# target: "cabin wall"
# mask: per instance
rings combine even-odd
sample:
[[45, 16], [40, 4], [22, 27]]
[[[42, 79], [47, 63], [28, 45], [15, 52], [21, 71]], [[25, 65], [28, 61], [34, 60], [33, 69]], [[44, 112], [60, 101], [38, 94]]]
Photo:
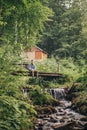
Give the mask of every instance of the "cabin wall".
[[34, 59], [35, 61], [35, 52], [22, 52], [21, 54], [21, 58], [22, 58], [26, 61], [28, 61]]
[[35, 54], [35, 59], [38, 60], [43, 59], [43, 53], [40, 51], [36, 51]]
[[40, 50], [40, 49], [34, 47], [32, 48], [30, 49], [32, 50], [28, 50], [28, 49], [21, 53], [21, 59], [22, 57], [25, 61], [29, 61], [33, 59], [33, 60], [42, 61], [42, 60], [47, 58], [47, 54]]

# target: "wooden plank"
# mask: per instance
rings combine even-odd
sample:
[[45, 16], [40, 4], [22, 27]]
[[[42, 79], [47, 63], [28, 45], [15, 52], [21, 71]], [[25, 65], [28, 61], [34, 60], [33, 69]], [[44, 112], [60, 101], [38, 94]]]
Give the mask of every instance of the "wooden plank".
[[52, 73], [47, 74], [49, 73], [45, 74], [47, 73], [44, 74], [43, 72], [43, 74], [39, 73], [39, 76], [44, 76], [57, 77], [62, 75], [55, 73], [52, 74]]

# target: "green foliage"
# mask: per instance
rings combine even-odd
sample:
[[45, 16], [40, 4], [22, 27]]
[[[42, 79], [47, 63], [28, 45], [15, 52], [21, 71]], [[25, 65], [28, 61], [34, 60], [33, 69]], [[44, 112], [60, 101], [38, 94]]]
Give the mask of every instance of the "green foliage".
[[53, 58], [49, 59], [51, 58], [48, 59], [38, 63], [36, 63], [37, 69], [38, 70], [42, 72], [57, 72], [58, 68], [58, 64], [57, 64], [55, 59]]
[[43, 2], [39, 1], [30, 1], [26, 0], [20, 1], [15, 1], [15, 0], [8, 2], [10, 1], [4, 0], [6, 1], [1, 1], [1, 16], [2, 18], [0, 23], [2, 24], [6, 23], [6, 24], [1, 26], [0, 30], [2, 31], [1, 38], [1, 42], [4, 42], [15, 46], [14, 50], [15, 48], [16, 50], [19, 44], [20, 49], [19, 50], [23, 48], [23, 44], [24, 46], [31, 46], [31, 44], [35, 44], [40, 38], [40, 37], [39, 33], [43, 31], [45, 22], [48, 21], [49, 21], [49, 16], [52, 16], [52, 10], [45, 4], [44, 6]]
[[81, 59], [81, 60], [77, 62], [79, 66], [79, 71], [80, 75], [79, 76], [76, 80], [77, 83], [81, 85], [76, 86], [76, 88], [75, 88], [78, 93], [76, 97], [74, 97], [73, 101], [73, 105], [77, 110], [78, 111], [83, 114], [86, 115], [87, 115], [87, 75], [86, 66], [86, 62], [85, 61]]
[[[86, 59], [87, 55], [87, 43], [86, 32], [87, 34], [86, 27], [86, 13], [86, 9], [85, 5], [87, 4], [86, 0], [84, 6], [82, 1], [81, 3], [81, 7], [79, 10], [79, 1], [73, 1], [67, 8], [66, 4], [66, 0], [62, 1], [62, 0], [57, 1], [53, 0], [49, 1], [50, 0], [24, 0], [20, 1], [16, 0], [1, 0], [0, 7], [0, 130], [19, 130], [21, 129], [28, 130], [33, 128], [33, 119], [36, 113], [32, 104], [40, 105], [49, 104], [53, 101], [52, 97], [47, 93], [45, 92], [45, 88], [59, 87], [58, 83], [55, 87], [55, 82], [41, 80], [41, 82], [32, 80], [31, 82], [38, 86], [38, 82], [40, 86], [33, 87], [29, 94], [29, 98], [25, 97], [22, 92], [22, 88], [29, 85], [28, 79], [24, 77], [20, 78], [20, 76], [16, 77], [12, 76], [11, 73], [14, 70], [18, 70], [19, 68], [12, 65], [16, 62], [19, 62], [19, 56], [21, 51], [28, 46], [35, 44], [41, 40], [42, 35], [44, 35], [43, 42], [44, 43], [43, 48], [47, 49], [48, 53], [53, 55], [56, 57], [61, 57], [63, 58], [58, 60], [53, 58], [52, 58], [42, 62], [43, 63], [36, 63], [38, 71], [52, 72], [56, 72], [55, 73], [59, 72], [65, 75], [65, 82], [74, 83], [72, 82], [79, 81], [83, 83], [82, 88], [78, 90], [81, 92], [77, 98], [75, 103], [79, 106], [87, 105], [87, 98], [86, 94], [87, 86], [87, 72], [85, 72], [86, 68], [85, 62], [80, 57]], [[84, 107], [85, 112], [87, 112], [87, 107]], [[44, 24], [46, 28], [43, 34], [44, 26]], [[60, 83], [64, 83], [63, 82], [61, 77]], [[53, 16], [52, 20], [49, 19]], [[52, 11], [54, 11], [54, 17]], [[51, 21], [48, 24], [47, 21]], [[59, 65], [59, 71], [58, 68], [58, 63]]]
[[[43, 36], [44, 36], [43, 39], [42, 44], [38, 45], [40, 46], [45, 50], [48, 52], [49, 56], [51, 55], [58, 56], [61, 58], [72, 57], [77, 60], [78, 56], [79, 57], [86, 59], [87, 42], [86, 37], [86, 32], [87, 34], [86, 27], [86, 20], [85, 22], [86, 16], [86, 10], [87, 2], [84, 0], [84, 2], [77, 0], [69, 1], [63, 0], [54, 1], [56, 0], [53, 0], [49, 1], [49, 3], [50, 8], [52, 8], [54, 12], [54, 16], [52, 17], [52, 21], [48, 22], [48, 24], [46, 24], [46, 28], [44, 33]], [[84, 18], [85, 16], [85, 20]]]
[[77, 79], [76, 82], [80, 82], [83, 86], [81, 87], [85, 89], [84, 90], [86, 89], [87, 85], [87, 73], [86, 69], [87, 65], [86, 67], [86, 61], [85, 61], [82, 59], [81, 59], [77, 62], [79, 66], [79, 70], [81, 74]]
[[[79, 61], [78, 59], [76, 62], [72, 59], [74, 58], [63, 59], [59, 59], [57, 62], [57, 59], [53, 58], [50, 58], [46, 60], [41, 62], [42, 63], [36, 63], [37, 67], [37, 70], [40, 71], [45, 72], [49, 72], [58, 73], [58, 63], [59, 65], [59, 73], [63, 74], [65, 77], [64, 77], [67, 82], [72, 82], [72, 83], [76, 81], [80, 76], [81, 75], [84, 73], [85, 64], [84, 60]], [[83, 63], [83, 68], [81, 67], [82, 65]], [[62, 78], [63, 80], [63, 77]]]
[[50, 104], [51, 104], [53, 100], [52, 96], [50, 94], [46, 92], [38, 86], [34, 86], [34, 87], [29, 93], [30, 98], [33, 102], [34, 104], [38, 105], [42, 105], [47, 104], [45, 105]]
[[74, 106], [77, 110], [78, 111], [83, 114], [86, 115], [87, 115], [87, 88], [85, 91], [85, 89], [79, 93], [77, 97], [73, 100], [73, 108]]
[[[34, 111], [32, 106], [30, 104], [23, 102], [25, 101], [15, 99], [15, 98], [10, 96], [6, 96], [2, 95], [4, 96], [0, 96], [0, 129], [4, 129], [9, 130], [9, 128], [13, 130], [18, 130], [23, 127], [25, 127], [26, 130], [30, 128], [28, 127], [31, 127], [31, 118], [35, 113], [35, 111]], [[29, 124], [30, 122], [30, 126]]]
[[11, 75], [12, 68], [14, 67], [13, 62], [15, 59], [13, 56], [10, 49], [11, 49], [9, 45], [6, 49], [6, 46], [4, 46], [0, 48], [0, 64], [1, 62], [0, 69], [1, 74], [0, 77], [0, 129], [9, 130], [9, 129], [14, 130], [18, 130], [24, 128], [26, 130], [28, 130], [33, 127], [32, 119], [35, 115], [36, 113], [34, 109], [29, 100], [30, 99], [26, 100], [24, 97], [22, 92], [20, 88], [21, 88], [21, 84], [19, 78], [20, 77], [15, 77]]
[[22, 84], [24, 80], [20, 82], [20, 77], [13, 77], [11, 74], [12, 71], [17, 69], [19, 68], [14, 67], [13, 63], [17, 62], [19, 60], [18, 57], [20, 54], [21, 50], [27, 46], [31, 46], [31, 45], [36, 43], [37, 39], [40, 39], [39, 31], [43, 32], [45, 22], [49, 20], [49, 16], [52, 16], [52, 10], [42, 1], [32, 1], [24, 0], [20, 1], [16, 0], [11, 1], [5, 0], [1, 0], [0, 11], [0, 44], [0, 70], [1, 74], [0, 75], [0, 121], [0, 129], [9, 130], [9, 129], [14, 130], [18, 130], [23, 129], [28, 130], [32, 128], [33, 126], [32, 119], [36, 113], [29, 99], [25, 98], [24, 97], [22, 92], [21, 89], [24, 84]]
[[80, 76], [77, 80], [77, 82], [81, 82], [83, 84], [84, 88], [87, 86], [87, 73], [85, 76], [81, 77]]
[[20, 83], [18, 83], [18, 79], [13, 77], [9, 75], [8, 74], [8, 78], [7, 79], [7, 75], [3, 75], [3, 80], [2, 77], [0, 77], [2, 82], [0, 84], [0, 107], [1, 105], [0, 110], [0, 128], [3, 129], [9, 130], [9, 128], [13, 130], [18, 130], [23, 127], [26, 129], [27, 129], [32, 126], [33, 126], [32, 123], [32, 117], [33, 115], [34, 117], [35, 113], [33, 106], [29, 104], [29, 101], [25, 100], [21, 91], [19, 87], [21, 85], [17, 85]]

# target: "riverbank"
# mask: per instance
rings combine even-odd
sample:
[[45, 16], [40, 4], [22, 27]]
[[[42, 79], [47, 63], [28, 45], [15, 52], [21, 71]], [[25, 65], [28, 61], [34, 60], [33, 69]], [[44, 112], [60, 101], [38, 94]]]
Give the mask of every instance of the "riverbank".
[[71, 92], [69, 92], [67, 96], [70, 101], [71, 99], [72, 103], [72, 109], [73, 109], [78, 112], [86, 116], [87, 116], [87, 90], [85, 86], [83, 85], [85, 84], [78, 83], [74, 83], [71, 88]]

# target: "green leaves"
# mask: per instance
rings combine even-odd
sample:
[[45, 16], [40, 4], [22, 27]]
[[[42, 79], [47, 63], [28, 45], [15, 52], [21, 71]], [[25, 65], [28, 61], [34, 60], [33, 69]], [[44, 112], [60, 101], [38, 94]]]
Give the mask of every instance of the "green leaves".
[[[86, 2], [84, 2], [77, 0], [69, 1], [65, 0], [61, 1], [63, 0], [54, 1], [56, 0], [53, 0], [49, 1], [49, 3], [50, 8], [52, 8], [54, 12], [54, 16], [52, 17], [52, 21], [48, 22], [48, 24], [46, 24], [45, 33], [42, 35], [44, 36], [42, 45], [40, 45], [43, 49], [47, 51], [49, 55], [53, 55], [58, 56], [62, 58], [69, 57], [74, 57], [74, 59], [77, 59], [79, 57], [83, 57], [84, 59], [84, 53], [87, 47], [86, 48], [87, 41], [85, 36], [86, 36], [86, 28], [85, 23], [86, 17], [84, 21], [84, 19], [82, 15], [83, 11], [81, 10], [84, 8], [83, 3], [87, 4], [87, 2], [84, 0]], [[83, 34], [83, 30], [85, 33], [85, 35], [84, 36]], [[84, 45], [85, 46], [85, 50], [84, 47], [81, 45]], [[83, 9], [86, 10], [86, 9], [87, 8]], [[86, 15], [86, 14], [87, 13], [83, 14]]]
[[[40, 37], [39, 33], [43, 31], [45, 22], [48, 21], [50, 16], [52, 16], [52, 10], [48, 8], [46, 4], [43, 3], [43, 1], [35, 1], [21, 0], [23, 1], [14, 1], [9, 3], [8, 1], [3, 2], [2, 0], [1, 5], [2, 5], [1, 12], [1, 25], [4, 22], [6, 22], [6, 25], [4, 30], [2, 25], [2, 33], [1, 37], [2, 42], [5, 42], [11, 44], [13, 43], [13, 46], [16, 43], [20, 45], [21, 44], [23, 44], [25, 46], [30, 46], [32, 44], [36, 44], [39, 38], [40, 41]], [[17, 2], [17, 4], [15, 3]]]
[[[14, 106], [17, 105], [14, 103], [16, 103], [14, 98], [6, 96], [2, 95], [4, 96], [0, 96], [0, 117], [1, 121], [0, 124], [0, 128], [2, 128], [8, 130], [9, 130], [10, 127], [12, 130], [17, 129], [18, 130], [19, 128], [19, 126], [18, 123], [19, 125], [18, 121], [16, 122], [17, 119], [18, 120], [16, 116], [16, 113], [17, 115], [18, 111], [17, 112]], [[14, 119], [13, 118], [14, 116]], [[13, 122], [14, 121], [14, 124]]]
[[23, 127], [27, 130], [31, 125], [29, 123], [33, 124], [31, 122], [32, 117], [36, 114], [36, 113], [33, 108], [33, 106], [25, 102], [14, 98], [15, 97], [10, 96], [6, 96], [2, 95], [4, 96], [0, 96], [0, 128], [3, 129], [1, 128], [8, 130], [9, 130], [9, 128], [13, 130], [18, 130]]
[[23, 128], [23, 129], [28, 130], [33, 127], [32, 118], [33, 117], [34, 117], [36, 113], [32, 105], [31, 105], [29, 100], [24, 98], [22, 91], [21, 85], [23, 85], [19, 79], [19, 77], [15, 77], [11, 75], [11, 71], [17, 68], [13, 65], [14, 60], [15, 60], [13, 56], [14, 56], [11, 49], [13, 49], [13, 47], [11, 48], [10, 44], [7, 48], [7, 46], [1, 46], [0, 53], [0, 73], [1, 71], [0, 80], [0, 129], [7, 130], [11, 129], [12, 130], [19, 130]]

